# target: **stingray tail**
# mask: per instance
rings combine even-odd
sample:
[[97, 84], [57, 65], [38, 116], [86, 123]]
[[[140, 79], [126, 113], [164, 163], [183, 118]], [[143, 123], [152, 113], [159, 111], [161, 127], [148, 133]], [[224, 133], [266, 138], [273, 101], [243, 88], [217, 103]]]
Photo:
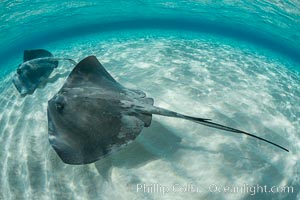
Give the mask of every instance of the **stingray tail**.
[[[55, 68], [56, 68], [58, 64], [58, 61], [63, 60], [69, 61], [70, 62], [74, 65], [78, 64], [73, 60], [68, 58], [60, 57], [54, 57], [52, 53], [47, 50], [43, 49], [34, 49], [32, 50], [24, 50], [23, 57], [23, 63], [19, 66], [29, 65], [32, 69], [37, 68], [49, 67], [49, 62], [53, 62], [54, 69]], [[35, 65], [32, 64], [35, 63]]]
[[263, 141], [273, 145], [279, 148], [288, 152], [289, 152], [289, 150], [281, 146], [270, 141], [255, 135], [251, 134], [247, 132], [243, 131], [233, 128], [219, 124], [212, 122], [211, 123], [211, 119], [201, 118], [194, 117], [181, 114], [161, 108], [153, 106], [152, 110], [151, 108], [150, 110], [151, 114], [163, 115], [164, 116], [180, 118], [192, 121], [196, 123], [204, 125], [210, 127], [227, 131], [246, 135]]
[[72, 59], [68, 58], [60, 57], [45, 57], [41, 58], [37, 58], [30, 60], [26, 61], [20, 65], [29, 65], [33, 68], [36, 67], [31, 64], [34, 63], [38, 63], [40, 64], [36, 66], [40, 68], [44, 67], [48, 67], [47, 65], [43, 65], [44, 62], [50, 62], [65, 61], [69, 61], [71, 64], [76, 65], [77, 65], [77, 62]]

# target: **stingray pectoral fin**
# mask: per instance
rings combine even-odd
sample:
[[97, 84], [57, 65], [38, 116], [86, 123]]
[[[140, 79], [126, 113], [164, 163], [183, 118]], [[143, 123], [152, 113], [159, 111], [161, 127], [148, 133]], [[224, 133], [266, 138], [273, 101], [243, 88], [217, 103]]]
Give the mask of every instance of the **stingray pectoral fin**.
[[23, 56], [23, 62], [24, 62], [38, 58], [47, 57], [53, 57], [52, 53], [46, 50], [42, 49], [34, 49], [32, 50], [25, 50]]

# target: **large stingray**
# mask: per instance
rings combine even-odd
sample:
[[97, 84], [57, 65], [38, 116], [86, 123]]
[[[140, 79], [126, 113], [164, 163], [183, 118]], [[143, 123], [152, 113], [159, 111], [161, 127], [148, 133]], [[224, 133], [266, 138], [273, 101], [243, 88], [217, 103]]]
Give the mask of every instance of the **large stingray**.
[[59, 156], [65, 163], [72, 164], [85, 164], [94, 162], [111, 153], [132, 141], [139, 135], [143, 128], [150, 126], [153, 114], [186, 119], [200, 124], [232, 132], [244, 134], [262, 140], [278, 147], [288, 152], [288, 150], [274, 143], [249, 133], [225, 126], [211, 122], [210, 119], [199, 118], [188, 116], [154, 106], [153, 107], [154, 99], [146, 97], [145, 93], [141, 91], [128, 89], [119, 84], [105, 69], [100, 63], [95, 56], [89, 56], [78, 63], [69, 76], [61, 89], [48, 103], [48, 121], [49, 141]]
[[13, 83], [20, 94], [24, 96], [33, 93], [40, 84], [47, 80], [47, 79], [53, 71], [58, 65], [58, 60], [65, 60], [69, 61], [76, 66], [76, 62], [71, 59], [54, 57], [49, 51], [42, 49], [35, 49], [33, 50], [25, 50], [23, 57], [23, 63], [19, 65], [13, 79]]

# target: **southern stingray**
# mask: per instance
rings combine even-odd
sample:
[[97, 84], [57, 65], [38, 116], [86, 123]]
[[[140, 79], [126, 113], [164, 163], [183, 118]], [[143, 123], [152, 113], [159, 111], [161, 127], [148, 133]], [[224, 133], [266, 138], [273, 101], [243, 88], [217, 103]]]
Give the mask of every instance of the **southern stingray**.
[[154, 106], [154, 100], [150, 98], [142, 91], [129, 89], [123, 86], [114, 79], [99, 62], [95, 56], [89, 56], [78, 63], [72, 71], [61, 89], [48, 103], [48, 121], [49, 141], [63, 162], [70, 164], [87, 164], [96, 161], [128, 144], [138, 136], [144, 127], [150, 127], [153, 114], [184, 119], [207, 126], [241, 134], [245, 134], [276, 146], [286, 151], [287, 149], [272, 142], [249, 133], [215, 123], [209, 119], [193, 117], [181, 114]]
[[71, 59], [54, 57], [49, 51], [42, 49], [36, 49], [34, 50], [25, 50], [23, 57], [23, 63], [19, 65], [13, 79], [13, 83], [20, 94], [24, 96], [33, 93], [39, 85], [46, 81], [49, 76], [58, 65], [58, 60], [65, 60], [69, 61], [76, 66], [76, 62]]

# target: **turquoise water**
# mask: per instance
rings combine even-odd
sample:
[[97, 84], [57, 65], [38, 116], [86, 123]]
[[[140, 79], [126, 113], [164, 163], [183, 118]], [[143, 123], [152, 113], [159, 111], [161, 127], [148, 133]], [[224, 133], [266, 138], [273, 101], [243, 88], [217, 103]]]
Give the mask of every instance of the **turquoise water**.
[[[270, 199], [299, 199], [300, 170], [299, 155], [300, 139], [299, 135], [300, 121], [300, 79], [299, 68], [300, 58], [299, 3], [295, 1], [167, 1], [139, 1], [78, 1], [74, 2], [58, 1], [1, 1], [0, 59], [1, 69], [0, 106], [0, 199]], [[194, 116], [209, 117], [218, 122], [245, 130], [273, 141], [289, 149], [290, 153], [283, 152], [267, 144], [250, 138], [212, 129], [181, 120], [155, 116], [151, 127], [144, 130], [135, 142], [123, 150], [103, 160], [84, 166], [66, 165], [61, 161], [48, 143], [46, 110], [48, 101], [61, 87], [72, 68], [68, 63], [61, 63], [46, 86], [39, 88], [33, 95], [21, 98], [11, 83], [13, 72], [21, 61], [23, 49], [44, 48], [50, 50], [54, 55], [70, 57], [78, 61], [89, 55], [96, 55], [100, 61], [119, 82], [128, 87], [142, 90], [155, 99], [156, 105]], [[214, 186], [226, 187], [243, 187], [244, 183], [250, 186], [292, 186], [293, 192], [283, 192], [220, 192], [214, 191]], [[177, 191], [161, 192], [136, 190], [138, 185], [152, 186], [156, 184], [171, 188], [175, 185]], [[178, 186], [185, 186], [189, 184], [197, 186], [201, 192], [179, 191]]]

